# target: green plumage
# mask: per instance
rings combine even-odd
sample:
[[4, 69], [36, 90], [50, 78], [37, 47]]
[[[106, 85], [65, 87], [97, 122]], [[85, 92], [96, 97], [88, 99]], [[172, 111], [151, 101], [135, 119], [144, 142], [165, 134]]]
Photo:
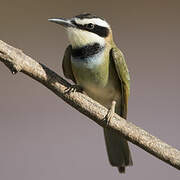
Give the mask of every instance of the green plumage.
[[[109, 109], [109, 111], [106, 117], [107, 121], [110, 121], [114, 113], [116, 113], [125, 119], [127, 118], [128, 99], [130, 92], [130, 77], [123, 54], [116, 46], [114, 42], [111, 27], [104, 19], [87, 13], [68, 19], [64, 18], [51, 18], [49, 21], [59, 24], [66, 28], [68, 37], [70, 44], [66, 49], [63, 60], [62, 66], [65, 77], [72, 80], [76, 84], [81, 86], [86, 94], [93, 99]], [[111, 165], [117, 167], [121, 173], [125, 172], [125, 167], [133, 164], [132, 163], [131, 155], [127, 141], [117, 132], [107, 127], [108, 128], [104, 128], [104, 134], [108, 156]]]
[[[90, 69], [82, 67], [77, 67], [72, 64], [71, 57], [71, 45], [69, 45], [66, 50], [63, 60], [63, 70], [65, 77], [71, 79], [75, 83], [81, 85], [84, 90], [89, 96], [103, 105], [108, 108], [111, 108], [111, 103], [113, 98], [112, 95], [114, 96], [117, 103], [116, 104], [115, 112], [122, 117], [126, 119], [127, 115], [127, 109], [128, 99], [130, 92], [130, 79], [129, 72], [126, 65], [124, 57], [121, 51], [114, 45], [113, 45], [111, 49], [107, 49], [104, 53], [105, 55], [104, 59], [108, 59], [108, 61], [104, 61], [104, 65], [103, 63], [94, 69]], [[120, 172], [125, 172], [125, 166], [132, 165], [132, 160], [128, 144], [126, 140], [117, 132], [108, 128], [105, 128], [104, 131], [105, 138], [107, 151], [110, 162], [112, 166], [117, 166]]]
[[[124, 173], [125, 171], [125, 166], [128, 166], [133, 165], [132, 159], [128, 144], [126, 140], [118, 133], [114, 130], [105, 128], [104, 131], [105, 138], [106, 144], [109, 160], [112, 166], [117, 166], [120, 173]], [[116, 107], [115, 112], [125, 119], [127, 118], [128, 96], [129, 98], [130, 90], [130, 77], [128, 69], [125, 61], [124, 56], [120, 50], [114, 45], [110, 52], [111, 56], [110, 60], [112, 60], [115, 66], [116, 72], [118, 74], [119, 82], [121, 85], [121, 98], [119, 103], [117, 103]]]

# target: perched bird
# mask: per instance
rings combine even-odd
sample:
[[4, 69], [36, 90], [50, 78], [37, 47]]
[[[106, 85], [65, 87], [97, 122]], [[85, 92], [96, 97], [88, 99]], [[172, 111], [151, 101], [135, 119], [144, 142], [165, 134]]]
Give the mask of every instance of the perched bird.
[[[88, 13], [84, 13], [69, 19], [59, 18], [52, 18], [48, 20], [61, 25], [66, 28], [70, 45], [66, 48], [62, 64], [64, 76], [72, 81], [76, 84], [82, 87], [86, 94], [110, 110], [107, 116], [108, 122], [112, 117], [114, 112], [126, 119], [127, 115], [127, 107], [130, 90], [130, 78], [126, 63], [123, 54], [116, 46], [113, 40], [112, 31], [110, 25], [102, 18]], [[131, 155], [127, 141], [117, 132], [107, 127], [108, 128], [104, 128], [104, 133], [107, 151], [109, 159], [111, 165], [118, 168], [120, 173], [125, 173], [125, 167], [132, 165], [132, 160]]]

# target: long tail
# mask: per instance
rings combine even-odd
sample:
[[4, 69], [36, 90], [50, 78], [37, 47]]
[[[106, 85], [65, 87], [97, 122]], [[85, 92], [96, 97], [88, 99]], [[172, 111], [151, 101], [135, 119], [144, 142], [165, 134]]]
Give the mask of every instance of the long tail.
[[106, 145], [108, 156], [110, 163], [112, 166], [116, 166], [118, 169], [120, 173], [125, 173], [125, 167], [133, 165], [132, 159], [128, 144], [126, 140], [118, 133], [115, 131], [108, 128], [104, 128], [104, 133]]

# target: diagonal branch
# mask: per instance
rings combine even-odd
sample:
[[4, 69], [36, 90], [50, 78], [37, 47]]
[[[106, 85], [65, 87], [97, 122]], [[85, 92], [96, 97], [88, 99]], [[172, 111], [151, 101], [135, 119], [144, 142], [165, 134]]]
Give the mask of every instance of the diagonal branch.
[[[22, 51], [11, 46], [0, 40], [0, 61], [4, 63], [10, 70], [14, 74], [18, 72], [22, 72], [25, 74], [38, 81], [52, 91], [61, 98], [80, 112], [87, 116], [101, 126], [105, 128], [106, 124], [103, 120], [107, 113], [107, 109], [87, 96], [79, 92], [73, 92], [67, 93], [67, 90], [72, 86], [70, 84], [54, 72], [48, 68], [44, 65], [39, 63], [23, 53]], [[158, 139], [142, 129], [127, 121], [117, 115], [115, 115], [109, 124], [109, 128], [112, 128], [118, 131], [128, 140], [151, 154], [167, 163], [176, 168], [180, 170], [180, 151], [172, 147]]]

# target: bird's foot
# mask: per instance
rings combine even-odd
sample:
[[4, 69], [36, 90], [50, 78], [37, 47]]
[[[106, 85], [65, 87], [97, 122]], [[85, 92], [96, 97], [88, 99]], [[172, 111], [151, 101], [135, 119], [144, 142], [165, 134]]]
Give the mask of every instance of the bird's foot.
[[111, 107], [108, 111], [107, 114], [104, 119], [106, 122], [106, 127], [108, 127], [110, 122], [114, 115], [115, 111], [116, 101], [112, 101], [112, 103]]
[[83, 92], [83, 91], [82, 87], [76, 84], [75, 84], [73, 85], [72, 85], [65, 90], [65, 93], [78, 92]]

